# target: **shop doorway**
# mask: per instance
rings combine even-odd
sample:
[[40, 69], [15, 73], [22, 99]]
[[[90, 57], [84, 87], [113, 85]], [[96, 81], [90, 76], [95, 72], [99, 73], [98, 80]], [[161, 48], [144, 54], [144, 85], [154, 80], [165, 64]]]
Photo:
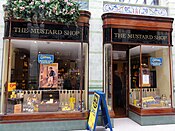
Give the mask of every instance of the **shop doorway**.
[[129, 74], [129, 57], [128, 53], [129, 51], [129, 47], [125, 45], [113, 45], [112, 58], [112, 71], [113, 83], [113, 105], [114, 109], [115, 117], [127, 117], [128, 115], [128, 96], [129, 82], [128, 78]]

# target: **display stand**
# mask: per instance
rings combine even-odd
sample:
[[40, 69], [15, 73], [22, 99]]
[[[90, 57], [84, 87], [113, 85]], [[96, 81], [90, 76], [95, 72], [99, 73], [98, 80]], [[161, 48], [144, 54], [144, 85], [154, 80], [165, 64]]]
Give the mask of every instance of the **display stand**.
[[99, 114], [101, 108], [103, 123], [104, 121], [104, 126], [105, 128], [109, 128], [111, 130], [109, 131], [113, 131], [112, 128], [112, 127], [109, 115], [107, 106], [106, 102], [105, 95], [104, 93], [100, 91], [96, 91], [94, 94], [94, 98], [93, 99], [90, 113], [88, 122], [87, 129], [91, 131], [95, 131], [96, 126], [98, 118], [98, 114]]

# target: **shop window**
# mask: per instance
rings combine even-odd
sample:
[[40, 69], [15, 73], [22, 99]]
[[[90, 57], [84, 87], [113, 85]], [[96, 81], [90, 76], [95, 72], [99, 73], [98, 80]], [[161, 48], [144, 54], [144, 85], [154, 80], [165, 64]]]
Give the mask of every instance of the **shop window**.
[[163, 108], [167, 107], [171, 108], [171, 98], [170, 73], [170, 68], [169, 51], [169, 47], [155, 46], [142, 46], [142, 56], [146, 55], [145, 61], [144, 59], [142, 62], [142, 107], [145, 108], [152, 108], [159, 107], [157, 108], [165, 107]]
[[140, 89], [139, 85], [140, 81], [139, 76], [140, 78], [140, 72], [139, 74], [140, 70], [139, 71], [140, 67], [140, 46], [135, 46], [137, 47], [134, 47], [129, 50], [129, 54], [130, 68], [130, 76], [131, 76], [129, 80], [130, 80], [129, 85], [130, 89], [129, 90], [129, 103], [132, 105], [139, 107], [141, 107], [140, 101], [141, 99]]
[[86, 93], [87, 89], [88, 73], [88, 44], [83, 44], [83, 49], [81, 43], [58, 42], [44, 41], [16, 40], [12, 40], [10, 48], [9, 47], [11, 58], [9, 62], [9, 72], [8, 70], [10, 76], [8, 84], [12, 86], [8, 86], [8, 96], [7, 113], [22, 113], [45, 112], [50, 112], [73, 111], [79, 111], [86, 110], [87, 97]]
[[[171, 108], [171, 98], [170, 71], [169, 49], [169, 47], [161, 46], [146, 46], [142, 45], [141, 48], [141, 59], [136, 57], [134, 58], [133, 59], [131, 55], [131, 68], [130, 70], [131, 74], [131, 78], [130, 99], [130, 104], [132, 105], [141, 107], [145, 109], [156, 108]], [[138, 52], [135, 56], [139, 56]], [[136, 53], [139, 50], [135, 51]], [[130, 49], [133, 50], [134, 52], [134, 49]], [[132, 50], [131, 53], [129, 54], [132, 54]]]
[[112, 52], [112, 45], [110, 44], [105, 44], [104, 47], [104, 66], [105, 64], [104, 73], [104, 84], [106, 96], [108, 107], [109, 110], [113, 109], [112, 108], [112, 96], [113, 98], [112, 94], [113, 96], [112, 83], [112, 54], [111, 56]]

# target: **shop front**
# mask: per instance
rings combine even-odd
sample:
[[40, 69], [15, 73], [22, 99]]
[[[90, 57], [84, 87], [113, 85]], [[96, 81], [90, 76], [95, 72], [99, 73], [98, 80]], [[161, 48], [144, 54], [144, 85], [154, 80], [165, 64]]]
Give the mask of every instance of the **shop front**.
[[129, 15], [108, 13], [102, 15], [103, 23], [104, 59], [104, 88], [107, 95], [107, 99], [108, 105], [112, 107], [115, 117], [128, 117], [134, 120], [138, 123], [144, 125], [174, 123], [174, 114], [172, 95], [172, 60], [171, 56], [172, 44], [171, 38], [173, 18], [154, 17], [148, 16]]
[[[1, 123], [31, 122], [58, 121], [62, 121], [61, 125], [64, 125], [64, 121], [68, 123], [70, 122], [70, 125], [62, 128], [66, 130], [87, 128], [85, 127], [88, 114], [88, 72], [89, 32], [89, 25], [90, 13], [87, 11], [80, 11], [80, 15], [76, 25], [71, 24], [67, 25], [61, 23], [47, 22], [28, 22], [21, 20], [9, 19], [5, 20], [4, 46], [3, 57], [2, 87], [4, 92], [3, 97], [2, 108], [2, 113], [0, 116]], [[81, 123], [81, 125], [75, 124], [74, 121]], [[58, 122], [57, 125], [59, 127]]]

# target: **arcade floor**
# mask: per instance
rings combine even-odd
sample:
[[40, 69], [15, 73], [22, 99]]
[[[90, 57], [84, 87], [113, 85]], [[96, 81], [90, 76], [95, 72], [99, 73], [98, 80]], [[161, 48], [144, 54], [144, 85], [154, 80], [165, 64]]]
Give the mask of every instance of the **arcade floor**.
[[[116, 118], [114, 121], [114, 126], [113, 131], [175, 131], [175, 124], [161, 125], [145, 126], [141, 126], [135, 122], [128, 118]], [[111, 131], [108, 129], [103, 128], [105, 127], [96, 127], [96, 131]], [[81, 131], [85, 131], [87, 130], [83, 130]]]

